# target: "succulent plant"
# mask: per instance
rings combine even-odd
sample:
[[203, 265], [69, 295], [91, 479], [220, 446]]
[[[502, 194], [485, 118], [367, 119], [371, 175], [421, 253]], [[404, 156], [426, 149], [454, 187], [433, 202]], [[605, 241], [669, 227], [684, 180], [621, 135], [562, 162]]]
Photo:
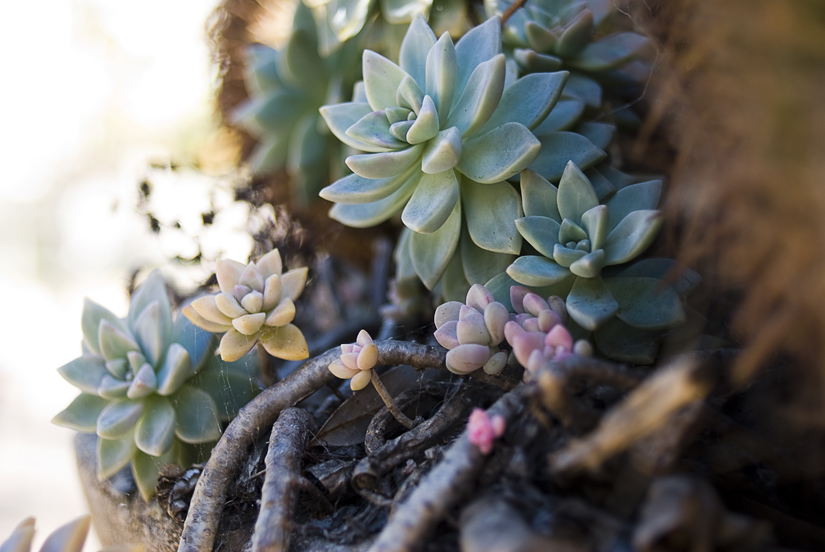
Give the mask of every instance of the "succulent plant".
[[[58, 528], [47, 537], [40, 548], [40, 552], [81, 552], [91, 524], [91, 516], [84, 515]], [[30, 552], [35, 530], [35, 521], [34, 517], [28, 517], [15, 527], [8, 539], [0, 544], [0, 552]], [[119, 545], [105, 548], [100, 552], [140, 552], [144, 549], [143, 545]]]
[[309, 9], [298, 1], [291, 33], [285, 45], [279, 51], [258, 43], [248, 50], [246, 85], [250, 98], [234, 112], [233, 121], [258, 139], [258, 143], [249, 160], [254, 173], [264, 173], [285, 168], [289, 177], [293, 206], [303, 207], [317, 198], [318, 191], [329, 182], [329, 173], [341, 173], [343, 165], [337, 141], [329, 135], [317, 109], [328, 101], [338, 99], [347, 84], [351, 87], [354, 79], [347, 82], [347, 73], [357, 71], [357, 52], [345, 48], [325, 59], [318, 54], [316, 27]]
[[559, 362], [574, 355], [585, 356], [592, 356], [592, 347], [588, 341], [582, 339], [574, 342], [572, 336], [564, 324], [567, 320], [566, 306], [560, 297], [552, 296], [546, 301], [538, 295], [521, 286], [511, 286], [510, 291], [511, 302], [517, 314], [504, 328], [505, 336], [508, 342], [512, 346], [515, 357], [528, 371], [535, 372], [539, 366], [548, 361]]
[[235, 261], [219, 259], [216, 265], [216, 275], [221, 292], [214, 295], [202, 296], [183, 309], [183, 313], [193, 324], [210, 332], [224, 333], [219, 346], [219, 351], [222, 359], [229, 362], [236, 361], [248, 353], [257, 342], [261, 343], [268, 353], [275, 357], [290, 360], [308, 359], [309, 353], [305, 339], [300, 329], [291, 323], [295, 316], [295, 301], [303, 291], [307, 276], [307, 267], [296, 268], [284, 273], [279, 251], [275, 249], [259, 259], [246, 265]]
[[133, 474], [143, 497], [153, 496], [159, 468], [168, 463], [187, 465], [202, 452], [197, 446], [218, 440], [221, 432], [220, 422], [229, 419], [254, 393], [246, 364], [226, 365], [210, 358], [214, 343], [213, 336], [196, 328], [183, 315], [174, 318], [163, 278], [154, 271], [132, 297], [128, 317], [120, 319], [103, 307], [87, 299], [82, 314], [84, 355], [57, 369], [67, 381], [81, 390], [81, 394], [51, 421], [56, 424], [83, 432], [96, 433], [99, 437], [97, 449], [98, 476], [101, 480], [109, 477], [131, 462]]
[[343, 379], [350, 379], [350, 386], [353, 391], [357, 391], [366, 387], [371, 381], [371, 371], [377, 363], [378, 357], [378, 348], [369, 334], [366, 330], [360, 330], [355, 344], [341, 344], [342, 353], [340, 358], [329, 365], [330, 371], [337, 377]]
[[[513, 13], [504, 25], [503, 41], [510, 49], [521, 71], [526, 73], [567, 70], [572, 73], [564, 94], [584, 101], [590, 107], [597, 108], [601, 105], [602, 83], [619, 92], [628, 87], [634, 88], [648, 76], [649, 68], [646, 63], [635, 61], [648, 42], [647, 38], [632, 32], [611, 33], [605, 29], [616, 8], [611, 0], [535, 0]], [[488, 16], [500, 15], [515, 2], [508, 0], [485, 0], [484, 5]]]
[[[664, 274], [657, 268], [654, 276], [645, 268], [636, 269], [627, 264], [649, 247], [664, 220], [657, 208], [662, 182], [657, 180], [626, 185], [614, 193], [604, 204], [600, 204], [597, 192], [590, 180], [571, 162], [567, 167], [557, 188], [533, 171], [524, 171], [521, 179], [523, 203], [526, 216], [516, 221], [519, 231], [538, 254], [519, 257], [505, 271], [515, 282], [565, 297], [567, 311], [573, 321], [587, 331], [596, 331], [596, 345], [606, 354], [622, 356], [620, 351], [604, 351], [599, 343], [605, 341], [599, 331], [616, 316], [624, 324], [642, 331], [660, 331], [672, 328], [684, 322], [685, 316], [679, 295], [672, 287], [663, 283]], [[691, 273], [688, 279], [698, 282], [698, 275]]]
[[504, 305], [493, 300], [493, 296], [483, 285], [474, 284], [467, 293], [466, 304], [454, 301], [448, 302], [439, 306], [435, 313], [435, 324], [437, 329], [434, 335], [437, 341], [449, 351], [446, 357], [447, 368], [452, 372], [463, 375], [483, 367], [485, 372], [495, 374], [501, 372], [507, 363], [508, 353], [500, 350], [498, 346], [505, 340], [504, 327], [510, 320], [510, 315]]
[[501, 53], [500, 19], [496, 17], [476, 27], [462, 37], [455, 46], [447, 33], [437, 39], [422, 17], [414, 18], [400, 49], [400, 66], [368, 49], [363, 55], [364, 91], [351, 102], [325, 106], [320, 111], [334, 135], [349, 146], [367, 153], [350, 156], [345, 162], [355, 172], [321, 191], [321, 196], [335, 203], [329, 216], [349, 226], [370, 227], [386, 220], [402, 210], [401, 219], [410, 230], [401, 237], [399, 255], [409, 259], [415, 272], [431, 290], [446, 272], [457, 251], [460, 256], [457, 274], [471, 284], [491, 278], [490, 266], [504, 268], [520, 250], [522, 240], [513, 221], [521, 216], [520, 197], [508, 180], [528, 166], [550, 178], [560, 178], [564, 165], [571, 157], [587, 167], [603, 159], [606, 154], [583, 136], [567, 132], [551, 132], [538, 138], [530, 131], [541, 124], [555, 104], [568, 73], [539, 73], [516, 80]]

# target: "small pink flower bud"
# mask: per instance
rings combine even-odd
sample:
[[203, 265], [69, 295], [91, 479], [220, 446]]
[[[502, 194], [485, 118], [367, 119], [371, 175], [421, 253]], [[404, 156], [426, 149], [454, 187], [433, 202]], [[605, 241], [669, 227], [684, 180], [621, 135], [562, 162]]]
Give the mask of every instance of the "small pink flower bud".
[[505, 428], [505, 421], [503, 417], [499, 416], [495, 416], [491, 420], [487, 412], [479, 408], [475, 408], [472, 412], [468, 420], [468, 437], [471, 443], [477, 446], [483, 455], [487, 455], [492, 452], [494, 439], [503, 435]]

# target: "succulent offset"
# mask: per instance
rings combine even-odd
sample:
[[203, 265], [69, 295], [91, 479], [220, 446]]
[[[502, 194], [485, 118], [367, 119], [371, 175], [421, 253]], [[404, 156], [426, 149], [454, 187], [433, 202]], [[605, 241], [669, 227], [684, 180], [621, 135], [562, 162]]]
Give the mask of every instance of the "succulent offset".
[[378, 348], [369, 334], [366, 330], [360, 330], [355, 344], [341, 344], [342, 353], [339, 360], [333, 362], [327, 367], [335, 376], [342, 379], [350, 379], [350, 386], [353, 391], [357, 391], [366, 387], [371, 382], [371, 372], [377, 363], [378, 357]]
[[434, 335], [437, 341], [449, 351], [446, 356], [446, 367], [452, 372], [463, 375], [481, 368], [490, 375], [501, 372], [507, 363], [508, 353], [500, 350], [499, 346], [505, 339], [504, 328], [510, 320], [510, 315], [504, 305], [494, 300], [492, 295], [483, 285], [474, 284], [467, 293], [466, 304], [454, 301], [442, 304], [435, 312], [435, 324], [437, 329]]
[[345, 58], [350, 52], [341, 52], [323, 60], [318, 53], [315, 23], [308, 9], [298, 2], [291, 33], [285, 45], [279, 51], [260, 44], [252, 46], [248, 52], [246, 84], [250, 99], [239, 107], [234, 116], [234, 121], [256, 137], [259, 143], [251, 156], [251, 168], [257, 174], [285, 168], [289, 176], [293, 203], [297, 206], [304, 206], [315, 199], [319, 190], [328, 182], [329, 174], [340, 161], [336, 143], [326, 131], [317, 110], [331, 98], [337, 98], [343, 84], [341, 76], [350, 67]]
[[468, 283], [484, 281], [505, 267], [520, 250], [521, 238], [513, 221], [521, 216], [520, 197], [508, 180], [529, 166], [551, 178], [560, 176], [563, 165], [571, 156], [588, 167], [604, 158], [605, 153], [584, 137], [568, 132], [552, 132], [537, 138], [532, 131], [542, 123], [555, 104], [567, 77], [567, 72], [533, 74], [516, 81], [512, 65], [509, 69], [501, 52], [500, 18], [493, 18], [466, 33], [455, 46], [447, 33], [438, 39], [420, 16], [413, 20], [401, 46], [399, 66], [369, 49], [363, 53], [363, 92], [351, 102], [322, 107], [321, 112], [331, 131], [344, 143], [366, 153], [350, 156], [345, 162], [355, 172], [321, 191], [321, 196], [336, 203], [329, 216], [349, 226], [370, 227], [386, 220], [401, 210], [401, 219], [410, 231], [399, 240], [400, 256], [408, 257], [416, 274], [432, 290], [458, 251], [460, 279]]
[[224, 334], [220, 341], [219, 349], [222, 360], [230, 362], [240, 359], [258, 342], [274, 357], [290, 360], [308, 359], [309, 353], [305, 339], [300, 329], [291, 323], [296, 315], [294, 302], [301, 294], [307, 281], [307, 267], [296, 268], [284, 273], [279, 251], [275, 249], [255, 262], [251, 262], [246, 265], [235, 261], [221, 259], [217, 261], [216, 274], [220, 289], [220, 293], [200, 297], [183, 309], [183, 314], [197, 326], [211, 332]]
[[[221, 435], [220, 423], [234, 415], [238, 407], [253, 397], [246, 365], [226, 365], [210, 358], [214, 340], [210, 334], [195, 327], [183, 315], [174, 318], [164, 282], [159, 273], [154, 271], [132, 296], [128, 317], [120, 319], [103, 307], [89, 300], [85, 303], [82, 318], [84, 355], [58, 369], [63, 378], [83, 391], [68, 407], [53, 419], [53, 423], [99, 436], [97, 451], [98, 475], [101, 480], [109, 477], [131, 462], [133, 474], [143, 497], [153, 496], [159, 468], [166, 463], [177, 463], [185, 466], [200, 454], [197, 445], [216, 441]], [[236, 383], [235, 389], [221, 383]]]
[[[591, 107], [598, 108], [601, 104], [602, 84], [620, 92], [629, 87], [634, 88], [647, 77], [649, 67], [636, 59], [648, 43], [648, 39], [633, 32], [610, 33], [605, 31], [610, 18], [617, 11], [614, 3], [609, 0], [531, 0], [508, 19], [503, 30], [503, 41], [510, 49], [521, 71], [526, 73], [569, 70], [572, 74], [565, 94], [583, 101]], [[484, 5], [488, 16], [500, 15], [515, 2], [508, 0], [485, 0]]]
[[[507, 269], [507, 275], [518, 283], [535, 288], [544, 288], [566, 298], [566, 307], [570, 318], [587, 331], [598, 331], [615, 317], [631, 327], [647, 331], [659, 331], [675, 327], [685, 321], [685, 315], [678, 293], [661, 281], [665, 275], [659, 267], [652, 271], [625, 266], [648, 248], [660, 229], [663, 219], [661, 212], [656, 209], [661, 191], [661, 181], [656, 180], [626, 185], [615, 192], [605, 204], [600, 204], [596, 190], [586, 176], [571, 162], [567, 167], [557, 188], [535, 173], [526, 170], [522, 175], [521, 185], [526, 216], [515, 222], [526, 241], [540, 254], [519, 256]], [[609, 267], [614, 267], [607, 278], [601, 273]], [[692, 273], [688, 279], [698, 279]], [[598, 332], [596, 338], [597, 346], [600, 340]]]

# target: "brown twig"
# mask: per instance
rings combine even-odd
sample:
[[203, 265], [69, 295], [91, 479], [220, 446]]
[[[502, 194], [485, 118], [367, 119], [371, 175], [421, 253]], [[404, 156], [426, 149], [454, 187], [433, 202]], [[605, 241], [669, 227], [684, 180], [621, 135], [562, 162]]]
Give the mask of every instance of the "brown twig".
[[[369, 550], [371, 552], [412, 552], [425, 543], [429, 534], [438, 522], [443, 519], [448, 510], [461, 500], [472, 487], [476, 478], [483, 468], [486, 459], [475, 445], [470, 442], [466, 430], [452, 445], [442, 461], [426, 476], [419, 486], [415, 488], [406, 501], [398, 505], [396, 511]], [[491, 416], [500, 415], [510, 422], [524, 407], [524, 386], [520, 386], [500, 398], [488, 411]]]
[[413, 426], [413, 421], [404, 414], [398, 406], [386, 388], [381, 381], [375, 370], [370, 370], [371, 382], [387, 408], [394, 418], [406, 428], [410, 430]]
[[329, 364], [340, 357], [340, 348], [336, 347], [305, 363], [303, 367], [266, 390], [244, 407], [229, 425], [210, 456], [196, 487], [184, 526], [178, 552], [195, 552], [211, 550], [213, 545], [224, 504], [227, 498], [229, 484], [242, 464], [239, 460], [264, 428], [272, 427], [280, 412], [306, 397], [336, 377], [327, 369]]
[[[184, 526], [178, 552], [195, 552], [212, 550], [223, 506], [226, 501], [229, 485], [242, 463], [240, 459], [245, 455], [246, 451], [264, 429], [272, 426], [282, 410], [295, 404], [336, 378], [327, 368], [330, 363], [340, 358], [341, 351], [338, 346], [308, 361], [300, 368], [262, 393], [243, 408], [229, 425], [210, 456], [196, 487]], [[379, 353], [378, 363], [394, 365], [408, 364], [418, 369], [445, 369], [446, 349], [400, 341], [377, 342]]]
[[266, 474], [261, 494], [261, 504], [252, 539], [252, 552], [276, 552], [288, 549], [292, 527], [291, 522], [293, 512], [303, 480], [300, 474], [301, 461], [314, 421], [306, 411], [298, 408], [288, 408], [283, 410], [273, 426], [270, 438], [268, 451], [265, 459]]
[[502, 29], [507, 21], [515, 12], [523, 7], [527, 2], [527, 0], [517, 0], [513, 4], [504, 11], [501, 17], [501, 23]]

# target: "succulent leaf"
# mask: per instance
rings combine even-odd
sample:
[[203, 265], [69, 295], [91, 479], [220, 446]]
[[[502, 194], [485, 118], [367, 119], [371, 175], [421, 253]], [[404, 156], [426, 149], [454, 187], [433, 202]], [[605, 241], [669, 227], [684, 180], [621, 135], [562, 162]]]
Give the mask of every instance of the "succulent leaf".
[[558, 243], [560, 224], [551, 218], [543, 216], [528, 216], [516, 220], [515, 223], [520, 234], [541, 254], [549, 258], [553, 257], [554, 246]]
[[52, 423], [82, 432], [93, 433], [96, 431], [98, 417], [103, 408], [108, 404], [107, 400], [96, 395], [85, 393], [81, 393], [70, 403], [68, 407], [59, 413], [52, 419]]
[[286, 325], [274, 328], [264, 331], [260, 338], [260, 340], [267, 352], [273, 356], [287, 360], [302, 360], [308, 358], [309, 354], [308, 347], [301, 331], [294, 324], [286, 324]]
[[365, 178], [380, 179], [397, 176], [401, 174], [420, 158], [424, 144], [418, 144], [401, 150], [379, 153], [352, 155], [346, 159], [347, 166], [355, 173]]
[[349, 136], [346, 132], [351, 126], [355, 124], [365, 116], [373, 112], [369, 104], [356, 102], [348, 102], [339, 104], [323, 106], [319, 110], [330, 131], [343, 143], [358, 150], [369, 152], [384, 152], [389, 151], [388, 148], [362, 142]]
[[356, 205], [349, 205], [337, 202], [330, 210], [329, 217], [351, 227], [360, 228], [370, 227], [385, 221], [397, 213], [406, 203], [413, 193], [422, 175], [418, 170], [397, 190], [386, 198], [373, 202]]
[[[155, 270], [149, 276], [136, 290], [131, 300], [127, 319], [130, 327], [136, 329], [138, 320], [148, 306], [156, 302], [158, 303], [157, 323], [158, 333], [163, 336], [168, 336], [172, 325], [172, 316], [171, 305], [163, 278], [159, 271]], [[140, 338], [135, 330], [134, 332], [140, 344]]]
[[603, 249], [598, 249], [584, 255], [580, 258], [569, 265], [569, 269], [573, 274], [582, 278], [593, 278], [599, 275], [602, 269], [605, 265], [605, 254]]
[[589, 168], [606, 158], [606, 153], [594, 145], [586, 138], [578, 134], [570, 132], [552, 132], [538, 136], [542, 147], [539, 153], [527, 168], [540, 174], [549, 181], [556, 181], [561, 178], [567, 165], [571, 161], [582, 169]]
[[633, 211], [642, 210], [655, 210], [658, 205], [662, 189], [662, 180], [653, 180], [650, 181], [629, 185], [617, 191], [613, 197], [606, 204], [609, 210], [610, 217], [609, 228], [612, 231], [628, 215]]
[[127, 435], [134, 427], [143, 412], [144, 405], [142, 401], [135, 401], [128, 399], [118, 399], [110, 402], [101, 412], [97, 420], [97, 433], [100, 437], [108, 439], [119, 439]]
[[459, 198], [459, 183], [455, 173], [451, 168], [443, 172], [435, 174], [424, 174], [402, 213], [402, 220], [407, 227], [416, 232], [428, 234], [436, 231], [446, 222]]
[[585, 9], [579, 12], [563, 31], [559, 37], [554, 49], [559, 56], [564, 58], [574, 56], [583, 50], [590, 42], [594, 26], [593, 14], [589, 9]]
[[565, 219], [569, 219], [572, 223], [580, 224], [582, 216], [585, 212], [599, 205], [598, 198], [590, 182], [574, 162], [570, 161], [566, 166], [559, 185], [557, 199], [560, 215]]
[[604, 248], [606, 253], [606, 265], [612, 265], [625, 263], [642, 253], [654, 240], [663, 222], [663, 216], [660, 211], [646, 210], [632, 211], [612, 230], [605, 240]]
[[148, 362], [153, 366], [157, 364], [164, 351], [164, 340], [171, 328], [170, 326], [164, 334], [164, 325], [162, 321], [162, 315], [161, 306], [159, 301], [155, 301], [148, 305], [140, 314], [137, 318], [133, 326], [134, 332], [141, 349]]
[[250, 336], [245, 335], [233, 328], [225, 333], [221, 339], [219, 349], [222, 360], [228, 362], [232, 362], [238, 360], [251, 350], [257, 340], [257, 335]]
[[308, 273], [308, 269], [305, 267], [300, 267], [288, 271], [281, 276], [282, 292], [282, 297], [288, 298], [292, 301], [296, 301], [303, 291], [305, 286]]
[[189, 352], [184, 347], [177, 343], [173, 343], [169, 348], [165, 358], [163, 364], [157, 374], [157, 394], [164, 396], [168, 396], [175, 392], [188, 378], [192, 376], [195, 370]]
[[585, 137], [589, 140], [597, 147], [603, 150], [607, 149], [616, 131], [616, 127], [610, 124], [588, 121], [580, 124], [575, 128], [575, 132]]
[[346, 130], [346, 134], [350, 137], [361, 142], [388, 149], [396, 149], [404, 146], [404, 142], [392, 136], [390, 132], [390, 123], [384, 111], [373, 111], [360, 119]]
[[[146, 398], [144, 410], [135, 427], [134, 442], [140, 450], [152, 456], [160, 456], [171, 448], [175, 432], [175, 419], [176, 415], [175, 408], [167, 398], [156, 395]], [[188, 415], [183, 407], [181, 411], [182, 416]]]
[[451, 258], [457, 247], [460, 234], [461, 222], [461, 202], [456, 202], [450, 215], [445, 223], [436, 231], [430, 234], [422, 234], [413, 232], [410, 237], [410, 250], [413, 264], [417, 273], [427, 288], [432, 289], [444, 273]]
[[277, 306], [266, 318], [264, 323], [266, 326], [275, 327], [283, 326], [293, 321], [296, 312], [294, 302], [288, 297], [284, 297], [280, 303]]
[[85, 342], [89, 348], [94, 353], [100, 353], [99, 338], [99, 330], [100, 324], [103, 320], [107, 321], [120, 331], [125, 331], [126, 328], [122, 321], [107, 309], [87, 298], [84, 301], [84, 305], [81, 317], [81, 326]]
[[165, 464], [175, 463], [174, 446], [161, 457], [154, 457], [146, 454], [140, 451], [136, 451], [131, 464], [132, 473], [140, 493], [144, 500], [148, 501], [155, 493], [160, 470]]
[[84, 355], [66, 364], [58, 369], [59, 374], [71, 384], [79, 388], [83, 392], [96, 395], [99, 387], [104, 377], [110, 375], [105, 366], [105, 362], [103, 356], [93, 355]]
[[500, 17], [493, 17], [465, 33], [455, 46], [455, 56], [457, 64], [456, 83], [456, 89], [461, 90], [466, 86], [475, 68], [483, 62], [490, 59], [502, 53], [501, 30]]
[[632, 327], [616, 316], [594, 332], [594, 340], [599, 350], [606, 355], [615, 360], [640, 365], [650, 365], [655, 361], [659, 347], [659, 333]]
[[[465, 141], [463, 154], [457, 166], [458, 170], [472, 180], [487, 184], [500, 182], [513, 176], [521, 171], [531, 164], [538, 154], [541, 147], [540, 143], [525, 126], [519, 123], [506, 123], [486, 133]], [[506, 143], [509, 147], [501, 147]]]
[[[574, 127], [584, 112], [585, 104], [581, 101], [577, 99], [563, 99], [558, 101], [548, 115], [534, 131], [537, 136], [541, 136], [548, 133], [568, 130]], [[544, 73], [534, 73], [534, 75], [540, 75]], [[522, 78], [521, 80], [526, 79], [529, 75]]]
[[462, 180], [463, 199], [468, 231], [474, 243], [480, 247], [489, 251], [507, 254], [518, 254], [521, 248], [522, 240], [514, 221], [522, 216], [521, 203], [518, 193], [508, 182], [500, 182], [493, 184], [480, 184], [466, 178]]
[[0, 543], [0, 552], [30, 552], [31, 546], [35, 531], [34, 526], [36, 520], [32, 517], [26, 518], [16, 526], [9, 537], [4, 542]]
[[91, 516], [86, 515], [79, 518], [60, 527], [51, 533], [44, 541], [40, 548], [40, 552], [81, 552], [91, 524]]
[[649, 258], [638, 261], [629, 267], [621, 271], [617, 276], [626, 277], [639, 277], [654, 278], [669, 284], [678, 295], [684, 297], [699, 286], [702, 279], [700, 275], [694, 271], [688, 268], [683, 268], [676, 278], [676, 268], [679, 266], [675, 260], [663, 258]]
[[569, 316], [583, 328], [592, 331], [602, 325], [617, 313], [619, 306], [610, 293], [602, 278], [598, 276], [592, 278], [577, 278], [567, 298], [566, 304]]
[[134, 437], [131, 434], [126, 437], [121, 439], [110, 439], [98, 438], [96, 447], [97, 469], [97, 477], [100, 482], [110, 477], [119, 471], [129, 463], [137, 450]]
[[241, 263], [232, 260], [224, 259], [218, 259], [216, 263], [216, 275], [220, 289], [224, 293], [231, 295], [234, 291], [234, 287], [238, 284], [240, 277], [246, 266]]
[[538, 73], [525, 76], [518, 80], [510, 87], [505, 89], [496, 110], [481, 130], [482, 133], [502, 125], [508, 122], [516, 122], [522, 124], [531, 130], [536, 130], [553, 111], [569, 74], [563, 71], [552, 73]]
[[435, 35], [422, 16], [415, 16], [401, 44], [399, 59], [400, 67], [409, 75], [413, 77], [420, 87], [424, 88], [426, 81], [426, 62], [428, 53], [437, 40]]
[[558, 189], [539, 174], [531, 170], [527, 169], [521, 172], [520, 182], [521, 188], [523, 209], [525, 216], [539, 216], [548, 217], [560, 224], [562, 219], [558, 209], [557, 200]]
[[127, 392], [127, 397], [134, 400], [142, 398], [152, 394], [157, 390], [157, 378], [153, 369], [147, 362], [135, 373]]
[[[434, 137], [438, 134], [440, 125], [436, 107], [430, 96], [424, 96], [421, 106], [414, 121], [408, 121], [412, 123], [405, 134], [405, 141], [413, 145], [427, 141]], [[459, 155], [460, 153], [460, 140], [459, 142]]]
[[[446, 123], [446, 127], [456, 127], [462, 136], [471, 135], [485, 125], [499, 105], [504, 88], [505, 58], [503, 54], [499, 54], [494, 57], [479, 64], [472, 72], [458, 100], [455, 108], [451, 111]], [[509, 121], [504, 119], [503, 124]]]
[[561, 282], [572, 276], [571, 272], [557, 263], [545, 257], [527, 255], [519, 257], [506, 270], [507, 275], [517, 282], [521, 284], [533, 287], [540, 287], [553, 285]]
[[446, 121], [448, 117], [456, 88], [456, 76], [458, 69], [456, 58], [456, 50], [448, 33], [444, 33], [428, 53], [426, 63], [426, 84], [424, 92], [432, 98], [437, 107], [439, 119]]
[[196, 444], [215, 441], [220, 438], [221, 432], [217, 415], [218, 409], [210, 395], [204, 391], [190, 385], [185, 385], [171, 398], [176, 404], [177, 415], [174, 419], [174, 434], [184, 442]]
[[462, 141], [460, 132], [455, 126], [439, 132], [434, 137], [425, 144], [422, 156], [421, 171], [426, 174], [437, 174], [451, 169], [457, 165], [462, 156]]
[[680, 299], [672, 288], [660, 280], [652, 278], [636, 277], [619, 277], [605, 280], [608, 289], [619, 305], [618, 317], [628, 324], [636, 328], [651, 330], [660, 330], [673, 328], [685, 322], [685, 314]]
[[634, 33], [627, 32], [614, 35], [588, 45], [573, 59], [569, 60], [570, 65], [584, 71], [597, 72], [615, 68], [637, 56], [648, 43], [648, 39]]
[[459, 246], [460, 250], [461, 264], [467, 282], [486, 282], [495, 276], [504, 272], [514, 259], [514, 255], [498, 253], [477, 246], [470, 237], [466, 227], [462, 229]]

